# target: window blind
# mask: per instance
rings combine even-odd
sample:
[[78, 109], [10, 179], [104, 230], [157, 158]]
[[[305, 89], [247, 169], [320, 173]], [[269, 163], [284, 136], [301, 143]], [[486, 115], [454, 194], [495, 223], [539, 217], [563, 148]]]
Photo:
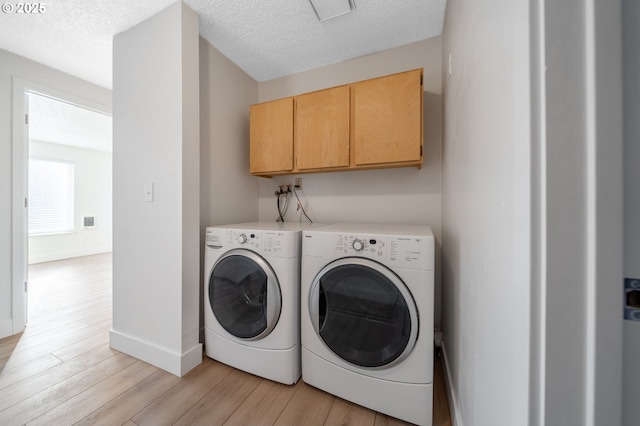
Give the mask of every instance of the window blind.
[[28, 229], [30, 235], [70, 232], [74, 230], [74, 175], [75, 163], [68, 161], [37, 158], [30, 158], [29, 163], [29, 180], [28, 196], [29, 200], [28, 211]]

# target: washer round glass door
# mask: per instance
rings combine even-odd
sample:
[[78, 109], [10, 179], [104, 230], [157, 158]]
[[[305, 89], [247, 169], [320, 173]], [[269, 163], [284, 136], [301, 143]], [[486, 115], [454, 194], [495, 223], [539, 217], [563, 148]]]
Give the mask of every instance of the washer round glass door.
[[241, 249], [234, 249], [221, 256], [211, 270], [209, 280], [209, 302], [214, 315], [221, 326], [230, 334], [241, 339], [256, 340], [264, 337], [272, 331], [278, 321], [281, 310], [281, 295], [278, 281], [274, 272], [266, 260], [252, 251]]
[[343, 360], [361, 367], [387, 367], [399, 362], [410, 353], [416, 342], [418, 331], [418, 316], [414, 301], [408, 289], [399, 277], [386, 267], [374, 261], [362, 258], [343, 258], [328, 264], [319, 272], [311, 286], [309, 308], [312, 322], [317, 334], [328, 348]]

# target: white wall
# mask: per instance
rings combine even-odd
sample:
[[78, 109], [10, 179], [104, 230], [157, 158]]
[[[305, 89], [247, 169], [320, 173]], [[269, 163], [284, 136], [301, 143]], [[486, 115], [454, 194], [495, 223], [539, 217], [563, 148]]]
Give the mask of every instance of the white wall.
[[205, 40], [200, 38], [200, 122], [201, 144], [200, 151], [201, 189], [201, 215], [200, 222], [203, 234], [205, 226], [255, 221], [258, 217], [258, 178], [249, 175], [249, 105], [258, 102], [258, 83], [249, 76]]
[[[29, 237], [29, 264], [107, 252], [112, 251], [112, 166], [111, 153], [40, 141], [31, 140], [30, 145], [30, 157], [36, 157], [72, 161], [75, 165], [74, 218], [75, 222], [74, 231], [69, 233], [50, 235], [39, 235]], [[96, 228], [84, 229], [82, 225], [82, 216], [95, 216]]]
[[[12, 278], [14, 271], [14, 259], [15, 255], [12, 251], [12, 241], [14, 230], [12, 230], [12, 188], [13, 184], [12, 165], [12, 97], [12, 79], [16, 77], [43, 87], [54, 89], [59, 92], [81, 98], [110, 107], [111, 103], [111, 91], [10, 53], [0, 49], [0, 338], [12, 334], [14, 319], [12, 315], [12, 301], [13, 297]], [[19, 115], [14, 119], [22, 119]]]
[[[275, 221], [278, 215], [274, 193], [279, 184], [293, 184], [295, 177], [302, 177], [302, 189], [299, 193], [305, 209], [313, 221], [320, 223], [340, 222], [425, 224], [431, 226], [437, 239], [436, 261], [439, 266], [441, 230], [441, 39], [437, 37], [374, 54], [261, 83], [259, 87], [261, 102], [418, 68], [424, 68], [424, 163], [421, 169], [407, 168], [306, 174], [274, 177], [270, 179], [259, 178], [259, 202], [260, 220]], [[292, 221], [305, 221], [301, 211], [296, 211], [296, 202], [293, 196], [285, 220]], [[437, 266], [435, 328], [440, 327], [440, 274]]]
[[[114, 38], [113, 163], [114, 168], [113, 299], [113, 326], [110, 337], [111, 346], [180, 376], [202, 362], [202, 348], [198, 341], [200, 272], [199, 259], [199, 174], [199, 106], [198, 15], [181, 2], [177, 3]], [[153, 202], [145, 202], [144, 183], [154, 183]]]
[[[502, 1], [447, 2], [442, 46], [443, 92], [443, 187], [442, 194], [443, 344], [455, 423], [459, 425], [487, 426], [528, 424], [529, 314], [529, 160], [528, 1]], [[448, 76], [449, 54], [452, 62], [452, 75]]]
[[[200, 201], [200, 230], [201, 234], [200, 247], [204, 247], [204, 231], [207, 226], [256, 221], [258, 217], [258, 178], [249, 174], [249, 106], [258, 101], [258, 83], [250, 77], [204, 39], [200, 38], [200, 178], [201, 182]], [[203, 304], [200, 305], [200, 328], [204, 330]], [[200, 291], [200, 300], [204, 300], [202, 285]], [[200, 252], [200, 261], [202, 266], [204, 251]], [[201, 268], [200, 283], [205, 279]]]
[[[624, 263], [624, 277], [629, 278], [640, 278], [640, 169], [636, 166], [640, 160], [640, 83], [637, 79], [640, 74], [640, 54], [638, 47], [640, 40], [640, 29], [637, 24], [640, 13], [640, 3], [635, 0], [623, 0], [623, 14], [624, 114], [624, 163], [625, 211], [624, 224], [625, 228]], [[624, 324], [623, 407], [623, 425], [628, 426], [636, 426], [640, 421], [638, 410], [640, 403], [640, 322], [627, 320]]]

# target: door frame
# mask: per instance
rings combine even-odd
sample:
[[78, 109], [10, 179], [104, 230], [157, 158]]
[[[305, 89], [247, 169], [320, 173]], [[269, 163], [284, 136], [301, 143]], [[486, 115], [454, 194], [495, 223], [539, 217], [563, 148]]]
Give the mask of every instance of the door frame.
[[19, 78], [13, 76], [12, 81], [12, 192], [11, 204], [12, 218], [11, 232], [12, 246], [11, 270], [12, 284], [12, 327], [11, 334], [16, 334], [23, 331], [27, 323], [28, 257], [28, 226], [27, 212], [29, 141], [29, 132], [27, 120], [28, 112], [28, 94], [32, 93], [44, 96], [90, 110], [106, 114], [112, 115], [112, 110], [110, 106]]
[[571, 0], [564, 2], [534, 0], [530, 2], [531, 35], [532, 199], [532, 248], [529, 419], [529, 425], [564, 424], [583, 424], [589, 426], [604, 424], [621, 424], [622, 393], [623, 221], [623, 189], [621, 18], [620, 2], [598, 2], [594, 0]]

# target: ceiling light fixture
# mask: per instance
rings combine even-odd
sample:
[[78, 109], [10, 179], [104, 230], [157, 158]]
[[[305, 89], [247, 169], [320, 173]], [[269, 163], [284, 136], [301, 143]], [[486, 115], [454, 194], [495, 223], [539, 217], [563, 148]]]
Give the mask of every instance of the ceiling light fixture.
[[355, 4], [354, 0], [309, 0], [320, 22], [340, 16], [350, 12], [355, 9]]

